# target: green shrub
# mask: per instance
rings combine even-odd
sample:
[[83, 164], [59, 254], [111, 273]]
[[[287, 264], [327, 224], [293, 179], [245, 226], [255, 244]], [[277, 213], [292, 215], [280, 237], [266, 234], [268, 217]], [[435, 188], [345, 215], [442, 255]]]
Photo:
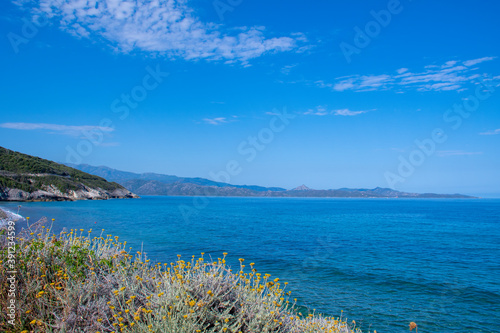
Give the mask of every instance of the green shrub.
[[[10, 174], [0, 176], [0, 189], [8, 187], [13, 188], [20, 189], [27, 192], [32, 192], [39, 189], [43, 189], [43, 187], [53, 185], [57, 187], [61, 192], [66, 193], [70, 190], [77, 190], [84, 185], [93, 188], [100, 188], [109, 191], [124, 187], [114, 182], [108, 182], [103, 178], [85, 173], [70, 167], [47, 160], [16, 152], [0, 147], [0, 171], [6, 171]], [[46, 174], [43, 176], [26, 176], [26, 174]]]
[[[5, 311], [1, 312], [2, 325], [0, 330], [6, 332], [295, 332], [361, 332], [346, 323], [344, 319], [318, 316], [301, 317], [289, 300], [290, 294], [279, 280], [257, 272], [252, 262], [246, 267], [242, 258], [237, 272], [232, 272], [225, 263], [226, 254], [215, 261], [207, 261], [203, 255], [184, 261], [179, 257], [176, 262], [163, 264], [152, 264], [139, 252], [133, 255], [126, 245], [110, 235], [91, 237], [92, 230], [85, 233], [81, 229], [55, 235], [42, 226], [32, 226], [22, 233], [17, 246], [17, 314], [14, 328], [8, 324]], [[1, 265], [0, 304], [4, 310], [7, 304], [7, 270]], [[7, 249], [0, 241], [0, 259], [3, 263], [7, 259]]]

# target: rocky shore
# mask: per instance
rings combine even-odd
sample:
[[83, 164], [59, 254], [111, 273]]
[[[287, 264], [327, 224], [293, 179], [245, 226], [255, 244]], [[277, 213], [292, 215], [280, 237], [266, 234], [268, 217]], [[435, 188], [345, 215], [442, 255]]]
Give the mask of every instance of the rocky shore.
[[114, 199], [137, 198], [140, 197], [123, 188], [118, 188], [111, 191], [105, 190], [101, 188], [90, 188], [86, 186], [82, 186], [82, 188], [78, 190], [71, 190], [65, 193], [62, 192], [54, 186], [46, 186], [45, 188], [31, 192], [27, 192], [19, 189], [5, 188], [0, 191], [0, 201], [64, 201], [87, 200], [101, 200]]

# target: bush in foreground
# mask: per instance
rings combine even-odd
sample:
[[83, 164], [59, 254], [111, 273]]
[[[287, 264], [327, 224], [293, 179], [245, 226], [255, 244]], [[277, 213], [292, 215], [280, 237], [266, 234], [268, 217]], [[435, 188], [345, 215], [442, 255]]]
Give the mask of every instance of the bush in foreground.
[[8, 251], [5, 242], [0, 242], [1, 277], [0, 302], [2, 309], [0, 331], [11, 332], [232, 332], [361, 332], [351, 327], [343, 319], [310, 315], [304, 318], [296, 311], [294, 304], [289, 303], [289, 293], [285, 291], [286, 284], [256, 271], [253, 262], [246, 266], [241, 258], [239, 272], [232, 272], [225, 263], [226, 254], [216, 261], [207, 261], [203, 256], [185, 261], [180, 258], [174, 263], [152, 265], [140, 252], [132, 254], [118, 238], [102, 234], [92, 238], [92, 231], [74, 230], [55, 235], [46, 227], [32, 226], [20, 235], [16, 247], [17, 288], [16, 292], [17, 306], [15, 325], [8, 324], [7, 309], [8, 301], [8, 270], [3, 266], [8, 259]]

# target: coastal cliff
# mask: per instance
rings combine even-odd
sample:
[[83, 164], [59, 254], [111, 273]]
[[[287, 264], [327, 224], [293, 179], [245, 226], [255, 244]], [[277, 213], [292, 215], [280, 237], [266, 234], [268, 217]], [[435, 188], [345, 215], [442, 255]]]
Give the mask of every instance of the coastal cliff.
[[53, 185], [48, 186], [44, 186], [44, 189], [40, 189], [32, 192], [27, 192], [19, 189], [7, 187], [0, 189], [0, 201], [63, 201], [86, 200], [103, 200], [117, 198], [138, 198], [138, 196], [127, 190], [118, 188], [112, 191], [107, 191], [101, 188], [90, 188], [82, 184], [82, 188], [77, 190], [70, 190], [65, 193], [62, 192]]
[[0, 147], [0, 201], [62, 201], [85, 200], [102, 200], [116, 198], [137, 198], [139, 197], [115, 182], [109, 182], [103, 178], [80, 171], [70, 167], [47, 160], [13, 151]]

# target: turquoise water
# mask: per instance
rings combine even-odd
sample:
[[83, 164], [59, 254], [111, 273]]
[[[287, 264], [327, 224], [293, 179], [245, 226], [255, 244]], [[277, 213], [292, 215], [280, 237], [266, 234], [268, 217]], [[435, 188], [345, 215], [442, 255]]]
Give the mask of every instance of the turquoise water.
[[[409, 321], [417, 322], [420, 332], [500, 332], [500, 199], [463, 200], [439, 199], [315, 199], [281, 198], [208, 198], [206, 203], [197, 198], [197, 209], [193, 205], [193, 197], [145, 197], [137, 200], [23, 203], [20, 214], [31, 217], [31, 221], [42, 217], [55, 218], [54, 229], [60, 231], [63, 227], [92, 229], [116, 235], [139, 251], [142, 247], [151, 259], [163, 262], [175, 260], [178, 253], [186, 257], [204, 252], [216, 258], [227, 252], [234, 267], [240, 257], [256, 264], [256, 268], [290, 283], [292, 294], [303, 305], [329, 315], [343, 314], [360, 325], [364, 331], [391, 332], [408, 332]], [[16, 211], [17, 203], [4, 203], [0, 206]]]

